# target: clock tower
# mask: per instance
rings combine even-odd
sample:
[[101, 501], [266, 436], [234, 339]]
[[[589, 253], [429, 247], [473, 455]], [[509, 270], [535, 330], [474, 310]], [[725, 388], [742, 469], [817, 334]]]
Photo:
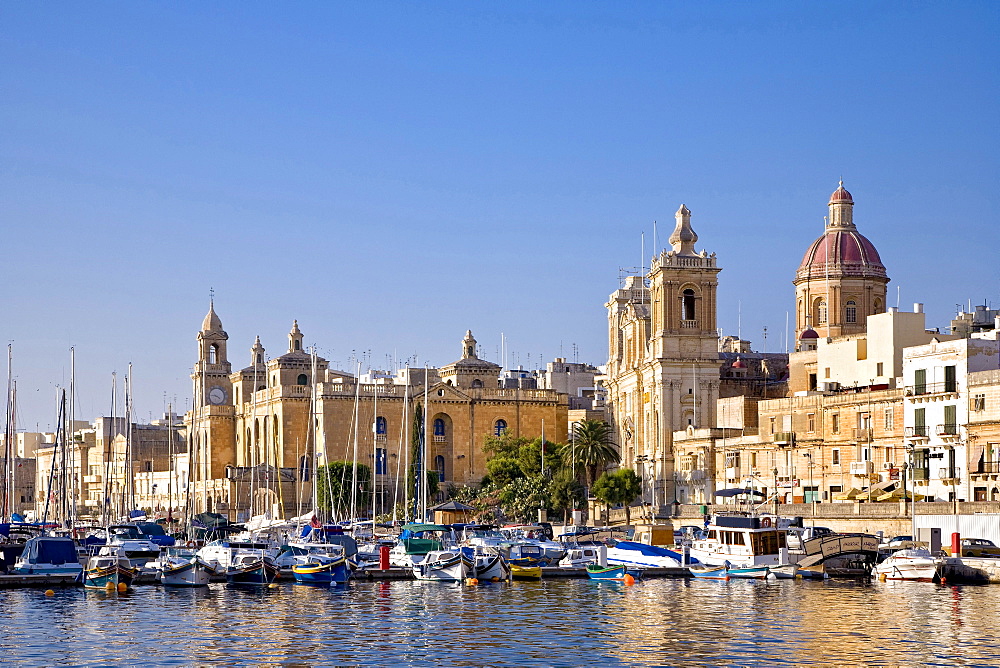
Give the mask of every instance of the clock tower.
[[235, 428], [231, 373], [232, 369], [227, 357], [226, 349], [228, 337], [214, 308], [214, 299], [197, 336], [199, 352], [191, 377], [193, 381], [193, 408], [186, 415], [189, 439], [189, 479], [193, 488], [191, 512], [215, 512], [229, 514], [229, 499], [227, 490], [226, 467], [235, 461]]
[[226, 348], [228, 335], [223, 329], [221, 320], [214, 310], [214, 299], [210, 304], [210, 309], [203, 322], [202, 329], [197, 335], [199, 350], [199, 356], [192, 375], [195, 389], [194, 405], [198, 407], [210, 405], [215, 406], [232, 404], [232, 384], [229, 377], [232, 370], [227, 358]]

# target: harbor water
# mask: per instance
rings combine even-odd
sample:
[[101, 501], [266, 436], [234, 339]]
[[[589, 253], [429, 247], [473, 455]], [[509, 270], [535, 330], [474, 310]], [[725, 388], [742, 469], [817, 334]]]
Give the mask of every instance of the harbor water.
[[997, 666], [1000, 648], [997, 636], [1000, 586], [942, 586], [926, 583], [837, 581], [711, 581], [657, 579], [631, 585], [575, 580], [466, 585], [408, 581], [362, 582], [326, 589], [285, 583], [268, 588], [240, 588], [222, 584], [191, 590], [142, 585], [123, 595], [69, 588], [48, 596], [38, 589], [0, 590], [3, 642], [0, 665], [271, 665], [278, 666], [445, 665], [468, 666], [777, 666], [814, 665]]

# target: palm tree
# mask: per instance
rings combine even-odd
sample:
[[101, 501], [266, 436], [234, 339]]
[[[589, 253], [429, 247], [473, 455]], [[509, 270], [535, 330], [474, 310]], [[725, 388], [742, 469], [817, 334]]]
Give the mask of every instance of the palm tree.
[[584, 420], [575, 424], [573, 433], [574, 437], [570, 443], [562, 445], [562, 454], [567, 466], [578, 465], [582, 466], [589, 474], [587, 482], [592, 485], [596, 480], [600, 469], [620, 462], [620, 455], [613, 442], [613, 429], [608, 423], [600, 420]]

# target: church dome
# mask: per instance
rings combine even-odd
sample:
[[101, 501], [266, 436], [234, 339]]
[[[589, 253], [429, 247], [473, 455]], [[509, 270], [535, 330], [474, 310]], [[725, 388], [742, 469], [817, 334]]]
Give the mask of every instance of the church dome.
[[841, 277], [886, 277], [886, 270], [874, 245], [865, 237], [855, 230], [839, 228], [826, 230], [824, 234], [814, 241], [806, 252], [796, 274], [796, 279], [823, 279], [832, 274]]
[[813, 328], [808, 328], [803, 331], [799, 338], [801, 340], [818, 339], [819, 335]]
[[853, 203], [853, 199], [850, 192], [845, 189], [842, 182], [841, 182], [838, 188], [831, 194], [830, 203]]
[[223, 330], [223, 326], [221, 320], [214, 310], [214, 301], [210, 306], [210, 310], [206, 315], [203, 322], [202, 329], [203, 332], [219, 332]]

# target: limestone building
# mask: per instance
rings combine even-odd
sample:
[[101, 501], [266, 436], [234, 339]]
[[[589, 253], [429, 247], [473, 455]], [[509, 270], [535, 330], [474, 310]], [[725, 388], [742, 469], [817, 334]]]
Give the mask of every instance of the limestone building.
[[609, 321], [609, 358], [607, 369], [608, 411], [622, 456], [622, 465], [634, 468], [649, 486], [648, 500], [656, 506], [676, 495], [674, 433], [685, 428], [714, 427], [720, 384], [720, 366], [716, 317], [717, 264], [716, 255], [694, 249], [698, 238], [691, 226], [691, 211], [682, 204], [675, 215], [676, 226], [669, 239], [672, 248], [654, 258], [648, 276], [628, 276], [623, 287], [612, 294], [607, 305]]
[[[552, 390], [500, 387], [501, 366], [479, 358], [471, 331], [462, 340], [460, 359], [439, 369], [402, 369], [394, 376], [371, 372], [364, 378], [330, 368], [327, 360], [306, 351], [303, 335], [296, 321], [289, 332], [287, 351], [269, 360], [259, 337], [250, 348], [250, 365], [232, 373], [226, 354], [227, 336], [212, 305], [198, 336], [199, 357], [193, 375], [196, 403], [186, 418], [192, 434], [191, 465], [195, 511], [208, 510], [229, 514], [234, 520], [265, 513], [275, 517], [297, 516], [310, 511], [316, 466], [331, 461], [356, 461], [370, 466], [375, 475], [376, 512], [387, 512], [403, 498], [400, 486], [411, 458], [411, 432], [416, 410], [427, 411], [427, 470], [436, 471], [443, 491], [450, 485], [477, 484], [485, 473], [486, 453], [482, 450], [487, 436], [508, 433], [533, 439], [545, 432], [548, 439], [561, 440], [567, 429], [568, 396]], [[371, 507], [371, 497], [358, 503], [366, 509]]]

